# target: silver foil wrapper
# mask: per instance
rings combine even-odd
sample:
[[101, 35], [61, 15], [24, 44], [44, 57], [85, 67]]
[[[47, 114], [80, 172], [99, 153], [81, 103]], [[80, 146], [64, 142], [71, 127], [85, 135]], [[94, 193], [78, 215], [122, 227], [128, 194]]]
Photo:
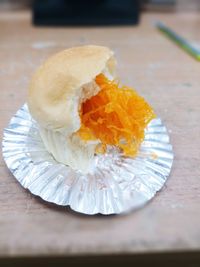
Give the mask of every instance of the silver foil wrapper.
[[110, 147], [106, 154], [95, 156], [92, 169], [89, 173], [84, 174], [60, 163], [56, 162], [52, 155], [48, 153], [43, 144], [39, 134], [37, 124], [32, 118], [25, 103], [11, 120], [9, 126], [4, 130], [3, 145], [3, 156], [8, 167], [12, 173], [22, 186], [34, 194], [49, 202], [65, 206], [69, 205], [75, 211], [86, 214], [116, 214], [130, 211], [146, 204], [163, 186], [170, 172], [173, 160], [173, 154], [167, 131], [158, 117], [150, 122], [145, 132], [145, 137], [137, 157], [133, 158], [124, 157], [116, 148]]

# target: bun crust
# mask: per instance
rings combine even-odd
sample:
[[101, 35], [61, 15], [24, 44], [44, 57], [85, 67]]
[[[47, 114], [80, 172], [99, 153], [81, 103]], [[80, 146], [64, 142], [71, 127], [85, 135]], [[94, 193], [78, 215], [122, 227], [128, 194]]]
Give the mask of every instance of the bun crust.
[[[87, 94], [86, 98], [90, 97], [98, 92], [97, 86], [94, 81], [95, 77], [102, 72], [107, 71], [112, 74], [115, 63], [113, 56], [113, 52], [107, 47], [88, 45], [89, 46], [76, 47], [64, 50], [52, 56], [42, 65], [41, 65], [32, 78], [29, 89], [28, 103], [29, 109], [33, 117], [39, 124], [39, 125], [48, 129], [59, 131], [65, 130], [68, 135], [76, 131], [80, 128], [80, 120], [78, 112], [80, 103], [86, 97], [82, 94]], [[88, 88], [87, 91], [84, 87]], [[91, 85], [87, 87], [87, 84]]]

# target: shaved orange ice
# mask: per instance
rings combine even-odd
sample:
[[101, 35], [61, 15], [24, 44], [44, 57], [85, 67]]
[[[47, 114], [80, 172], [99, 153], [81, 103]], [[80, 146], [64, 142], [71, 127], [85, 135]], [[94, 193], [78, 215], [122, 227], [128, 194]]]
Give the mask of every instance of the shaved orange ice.
[[81, 122], [81, 127], [78, 132], [77, 132], [81, 139], [87, 141], [100, 139], [101, 143], [96, 152], [99, 153], [105, 152], [107, 145], [113, 145], [119, 147], [125, 156], [135, 157], [141, 144], [144, 139], [145, 129], [148, 124], [155, 116], [154, 111], [144, 99], [143, 97], [139, 96], [135, 90], [126, 86], [119, 87], [119, 84], [115, 81], [111, 81], [101, 74], [96, 77], [96, 82], [100, 89], [99, 93], [82, 103], [80, 112]]

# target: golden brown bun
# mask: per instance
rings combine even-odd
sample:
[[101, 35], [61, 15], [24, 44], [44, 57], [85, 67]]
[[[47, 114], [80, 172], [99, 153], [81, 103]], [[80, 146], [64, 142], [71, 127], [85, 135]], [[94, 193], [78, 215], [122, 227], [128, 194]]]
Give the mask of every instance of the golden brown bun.
[[40, 126], [57, 131], [63, 131], [63, 129], [69, 134], [77, 131], [80, 127], [80, 120], [78, 110], [80, 106], [80, 102], [84, 99], [90, 97], [98, 92], [99, 89], [94, 81], [95, 77], [102, 72], [107, 72], [112, 73], [115, 66], [115, 62], [113, 58], [113, 53], [108, 47], [89, 45], [88, 46], [76, 47], [64, 50], [50, 57], [35, 73], [31, 81], [29, 91], [28, 102], [29, 110]]

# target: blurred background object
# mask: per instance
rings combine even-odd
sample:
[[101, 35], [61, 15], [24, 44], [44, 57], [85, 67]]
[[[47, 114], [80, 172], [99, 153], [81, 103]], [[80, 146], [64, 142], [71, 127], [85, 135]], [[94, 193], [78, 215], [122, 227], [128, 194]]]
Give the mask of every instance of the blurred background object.
[[0, 11], [16, 10], [32, 8], [33, 18], [34, 25], [92, 25], [137, 24], [139, 21], [139, 17], [140, 11], [166, 12], [171, 12], [184, 11], [182, 12], [200, 11], [200, 0], [124, 0], [55, 0], [0, 0]]
[[97, 25], [130, 24], [134, 24], [138, 23], [139, 17], [139, 0], [117, 0], [119, 1], [111, 0], [49, 0], [43, 1], [35, 0], [33, 7], [33, 21], [35, 25]]
[[31, 6], [32, 0], [0, 0], [0, 11], [15, 10], [30, 8]]
[[143, 5], [143, 10], [150, 11], [172, 11], [174, 10], [176, 6], [177, 0], [144, 0], [142, 1]]
[[184, 11], [188, 12], [192, 11], [196, 11], [200, 10], [200, 0], [142, 0], [142, 6], [143, 10], [147, 11], [162, 12], [171, 12]]
[[195, 47], [195, 46], [183, 37], [179, 35], [172, 30], [168, 27], [162, 23], [158, 21], [155, 26], [167, 37], [171, 40], [186, 52], [194, 58], [199, 61], [200, 61], [200, 48]]

